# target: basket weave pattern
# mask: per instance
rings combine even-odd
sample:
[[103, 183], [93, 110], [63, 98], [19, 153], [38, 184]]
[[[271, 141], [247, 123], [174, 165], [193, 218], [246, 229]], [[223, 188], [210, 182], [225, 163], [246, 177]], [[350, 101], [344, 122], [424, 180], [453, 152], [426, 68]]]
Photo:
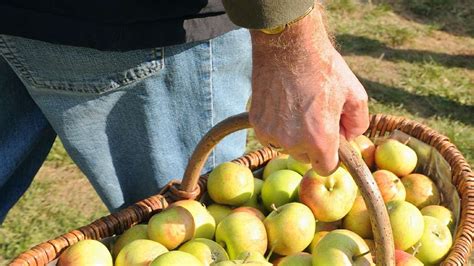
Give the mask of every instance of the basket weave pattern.
[[[452, 180], [461, 198], [461, 215], [459, 224], [452, 249], [441, 265], [466, 265], [470, 254], [474, 235], [474, 174], [463, 156], [457, 149], [454, 144], [450, 143], [448, 138], [417, 122], [405, 118], [378, 114], [380, 115], [371, 115], [369, 128], [366, 134], [370, 137], [382, 136], [397, 129], [410, 135], [436, 148], [451, 166]], [[10, 265], [45, 265], [55, 259], [69, 246], [83, 239], [100, 239], [123, 233], [127, 229], [136, 224], [147, 221], [151, 216], [165, 208], [171, 203], [181, 199], [192, 199], [199, 198], [206, 189], [207, 175], [203, 175], [199, 180], [197, 188], [191, 192], [180, 191], [180, 181], [172, 181], [156, 195], [148, 198], [120, 211], [101, 218], [88, 225], [69, 232], [56, 238], [40, 244], [21, 254], [12, 261]], [[263, 166], [278, 153], [268, 148], [264, 148], [233, 160], [236, 162], [246, 166], [253, 170]]]

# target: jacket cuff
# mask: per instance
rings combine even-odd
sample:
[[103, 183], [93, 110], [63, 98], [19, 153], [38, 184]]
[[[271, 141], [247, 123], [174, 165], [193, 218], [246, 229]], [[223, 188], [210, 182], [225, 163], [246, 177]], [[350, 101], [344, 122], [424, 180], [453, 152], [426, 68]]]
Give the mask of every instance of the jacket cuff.
[[264, 29], [273, 28], [284, 25], [294, 20], [303, 15], [315, 4], [315, 0], [222, 0], [223, 4], [230, 19], [233, 23], [244, 28], [255, 29]]

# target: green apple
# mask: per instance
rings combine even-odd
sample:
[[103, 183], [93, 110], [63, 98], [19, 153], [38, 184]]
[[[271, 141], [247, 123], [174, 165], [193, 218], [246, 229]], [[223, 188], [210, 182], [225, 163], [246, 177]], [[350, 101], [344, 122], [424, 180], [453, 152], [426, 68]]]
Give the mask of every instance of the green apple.
[[404, 186], [400, 179], [396, 175], [389, 171], [385, 170], [378, 170], [373, 173], [374, 179], [382, 195], [382, 197], [385, 203], [394, 200], [405, 200], [406, 196], [406, 191]]
[[113, 257], [115, 258], [123, 247], [129, 243], [135, 240], [142, 239], [148, 239], [147, 230], [147, 225], [145, 224], [138, 224], [128, 229], [121, 235], [117, 238], [113, 245], [112, 252]]
[[302, 179], [302, 176], [296, 172], [291, 170], [280, 170], [273, 173], [264, 181], [262, 189], [261, 196], [263, 204], [267, 210], [271, 210], [271, 205], [273, 204], [277, 207], [281, 206], [287, 203], [297, 200], [298, 194], [298, 188], [300, 183]]
[[232, 213], [223, 219], [218, 225], [216, 231], [216, 242], [225, 248], [228, 254], [230, 259], [234, 259], [242, 252], [250, 250], [265, 254], [267, 247], [267, 234], [265, 230], [265, 227], [261, 220], [254, 215], [246, 212], [235, 212], [237, 213]]
[[438, 205], [440, 202], [440, 194], [434, 182], [428, 177], [422, 174], [411, 174], [400, 178], [406, 190], [406, 201], [407, 201], [413, 204], [418, 208], [421, 209], [429, 205]]
[[214, 202], [234, 206], [240, 206], [251, 198], [254, 190], [254, 178], [250, 169], [242, 165], [231, 162], [224, 162], [213, 169], [208, 178], [207, 185], [207, 190], [209, 195]]
[[193, 255], [197, 258], [206, 266], [210, 265], [213, 263], [222, 261], [229, 260], [229, 258], [224, 248], [215, 242], [211, 240], [203, 238], [197, 238], [189, 241], [180, 246], [179, 250], [189, 253]]
[[245, 252], [241, 252], [236, 258], [236, 260], [242, 260], [247, 262], [251, 261], [254, 262], [268, 262], [262, 254], [258, 252], [254, 251], [243, 251]]
[[200, 202], [193, 200], [181, 200], [169, 205], [172, 206], [180, 206], [186, 208], [192, 215], [194, 220], [195, 226], [194, 238], [202, 238], [213, 239], [215, 231], [216, 226], [216, 222], [212, 216], [207, 210]]
[[375, 146], [373, 142], [367, 137], [363, 135], [360, 135], [354, 139], [354, 141], [358, 146], [361, 153], [363, 159], [367, 165], [369, 169], [373, 169], [375, 166]]
[[334, 173], [328, 176], [320, 176], [314, 170], [309, 171], [303, 178], [300, 184], [299, 191], [299, 200], [310, 208], [318, 221], [331, 222], [341, 219], [349, 212], [352, 207], [356, 197], [357, 191], [357, 187], [351, 175], [346, 170], [341, 167], [339, 167]]
[[263, 205], [263, 203], [261, 197], [261, 193], [264, 181], [258, 178], [254, 178], [254, 191], [251, 198], [241, 206], [246, 206], [255, 208], [260, 210], [263, 214], [267, 214], [267, 211]]
[[246, 212], [254, 215], [262, 221], [265, 219], [265, 215], [259, 210], [255, 208], [251, 207], [243, 206], [232, 210], [232, 213], [239, 212]]
[[287, 169], [288, 154], [282, 154], [278, 156], [269, 161], [265, 167], [263, 173], [263, 178], [264, 180], [272, 173], [279, 170]]
[[276, 266], [312, 266], [312, 255], [308, 253], [304, 252], [299, 252], [301, 253], [298, 253], [283, 257], [273, 261], [273, 265]]
[[279, 207], [270, 213], [264, 221], [265, 226], [268, 238], [268, 242], [271, 250], [280, 255], [290, 255], [304, 250], [311, 242], [315, 233], [315, 222], [314, 217], [310, 209], [302, 203], [292, 202]]
[[413, 255], [401, 250], [395, 250], [395, 258], [396, 266], [422, 266], [425, 265], [414, 256]]
[[312, 167], [310, 163], [306, 164], [299, 161], [298, 161], [291, 156], [288, 157], [287, 165], [287, 169], [295, 171], [301, 175], [305, 175]]
[[106, 246], [99, 241], [95, 240], [91, 240], [82, 240], [74, 244], [65, 250], [60, 256], [57, 265], [60, 266], [87, 266], [91, 265], [112, 266], [113, 262], [112, 256]]
[[405, 250], [412, 246], [420, 240], [422, 236], [424, 227], [424, 222], [423, 217], [420, 211], [412, 204], [408, 202], [398, 200], [400, 201], [391, 201], [386, 204], [392, 229], [395, 247], [396, 249]]
[[375, 162], [378, 168], [390, 171], [400, 177], [410, 174], [415, 168], [417, 164], [417, 156], [414, 150], [396, 140], [392, 139], [388, 139], [378, 146], [377, 147], [375, 153]]
[[314, 236], [313, 239], [310, 244], [307, 248], [307, 249], [311, 254], [314, 249], [314, 248], [324, 236], [328, 234], [331, 231], [316, 231]]
[[449, 228], [452, 233], [454, 233], [455, 226], [454, 223], [454, 218], [453, 214], [450, 210], [443, 206], [437, 205], [431, 205], [424, 207], [421, 211], [422, 215], [434, 217], [441, 221], [441, 222]]
[[424, 228], [422, 236], [418, 244], [413, 245], [418, 249], [415, 255], [416, 259], [417, 258], [426, 265], [438, 264], [448, 253], [452, 245], [452, 238], [451, 233], [446, 225], [445, 225], [439, 220], [433, 217], [427, 216], [423, 216], [424, 220]]
[[194, 256], [188, 253], [181, 251], [170, 251], [159, 256], [149, 265], [152, 266], [185, 266], [183, 265], [190, 266], [203, 266], [205, 265]]
[[352, 231], [357, 234], [363, 238], [372, 238], [373, 236], [371, 224], [369, 214], [366, 205], [362, 196], [358, 196], [355, 201], [351, 209], [348, 214], [344, 217], [343, 222], [343, 228]]
[[216, 225], [224, 218], [231, 213], [232, 209], [228, 206], [214, 203], [206, 207], [208, 211], [214, 219], [216, 224]]
[[192, 215], [186, 208], [179, 206], [173, 206], [153, 215], [148, 224], [147, 231], [149, 239], [153, 240], [160, 243], [170, 250], [174, 249], [183, 243], [189, 240], [193, 237], [195, 230], [195, 223]]
[[168, 252], [168, 249], [160, 243], [151, 240], [145, 239], [138, 239], [126, 245], [119, 253], [115, 261], [115, 266], [125, 266], [129, 265], [140, 266], [148, 266], [155, 258], [164, 253]]
[[313, 251], [312, 266], [321, 266], [336, 265], [341, 266], [348, 265], [374, 265], [372, 259], [369, 248], [362, 238], [353, 232], [345, 229], [338, 229], [328, 233], [316, 246]]

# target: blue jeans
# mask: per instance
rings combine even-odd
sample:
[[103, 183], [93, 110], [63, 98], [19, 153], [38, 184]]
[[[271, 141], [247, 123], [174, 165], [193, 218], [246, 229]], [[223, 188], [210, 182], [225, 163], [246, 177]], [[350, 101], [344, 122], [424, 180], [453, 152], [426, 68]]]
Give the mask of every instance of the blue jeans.
[[[1, 218], [28, 186], [50, 147], [56, 132], [73, 160], [86, 175], [111, 212], [156, 193], [172, 179], [181, 179], [188, 159], [198, 141], [213, 125], [227, 117], [244, 111], [250, 94], [251, 48], [248, 30], [240, 29], [210, 40], [180, 45], [124, 52], [106, 52], [85, 48], [57, 45], [11, 36], [0, 36], [0, 52], [16, 74], [11, 71], [4, 61], [0, 61], [0, 159], [8, 161], [0, 165], [0, 191], [11, 191], [6, 194], [0, 192]], [[241, 155], [245, 146], [245, 132], [240, 132], [225, 139], [210, 156], [206, 169]]]

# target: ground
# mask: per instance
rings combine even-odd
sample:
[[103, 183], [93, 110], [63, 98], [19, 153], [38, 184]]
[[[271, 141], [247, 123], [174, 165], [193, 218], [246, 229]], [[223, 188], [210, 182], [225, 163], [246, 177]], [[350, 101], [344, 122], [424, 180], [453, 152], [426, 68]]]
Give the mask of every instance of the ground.
[[[474, 7], [466, 1], [442, 0], [412, 0], [359, 3], [349, 0], [327, 1], [329, 24], [333, 30], [339, 49], [368, 92], [370, 99], [370, 113], [383, 113], [409, 117], [427, 125], [449, 137], [457, 146], [472, 165], [474, 160]], [[62, 148], [60, 141], [56, 141], [54, 147], [30, 188], [13, 209], [0, 229], [0, 265], [33, 245], [90, 222], [108, 213], [100, 201], [85, 177], [75, 166]], [[255, 141], [251, 138], [249, 147], [255, 146]]]

